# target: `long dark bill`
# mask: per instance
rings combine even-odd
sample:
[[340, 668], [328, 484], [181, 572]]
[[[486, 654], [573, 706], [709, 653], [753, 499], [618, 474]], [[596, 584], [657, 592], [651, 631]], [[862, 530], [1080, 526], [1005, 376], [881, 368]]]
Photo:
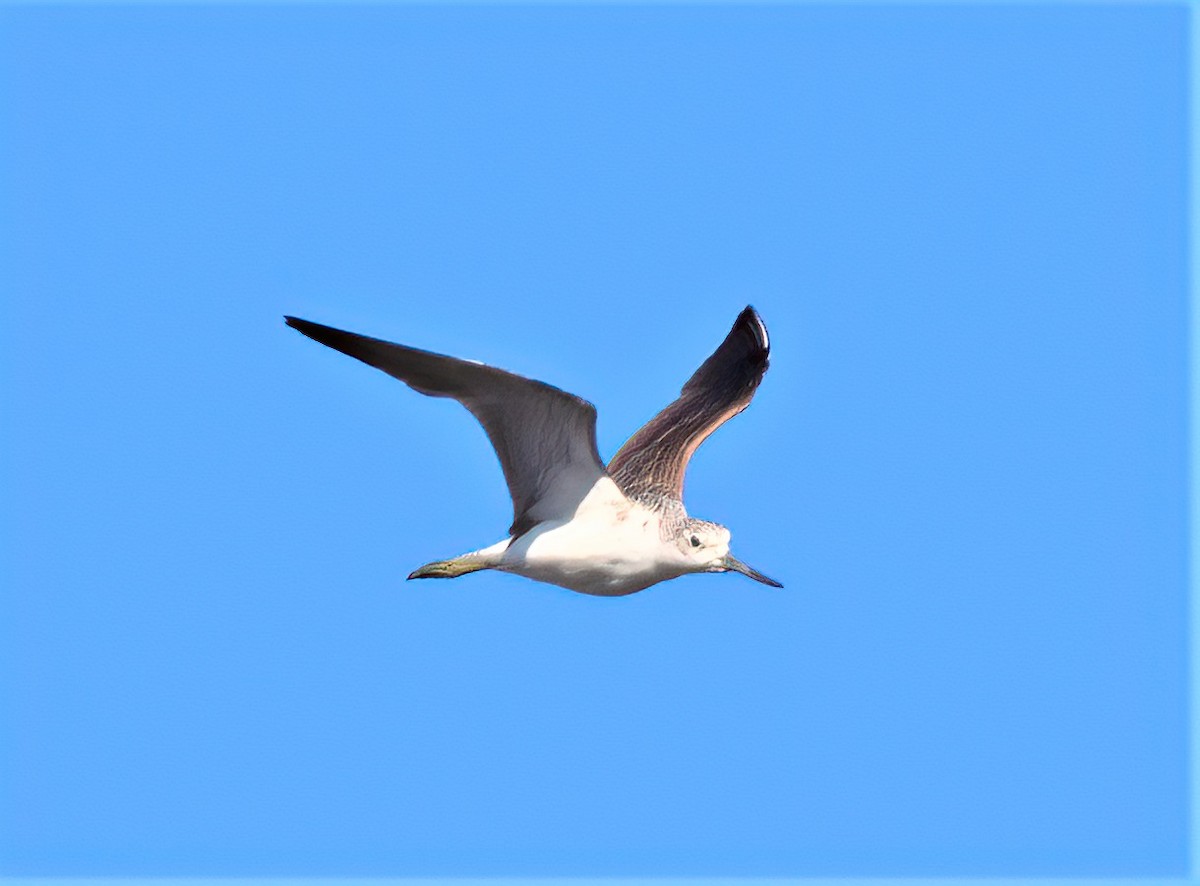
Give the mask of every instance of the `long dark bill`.
[[778, 588], [783, 588], [782, 584], [764, 575], [731, 555], [727, 555], [723, 560], [723, 564], [726, 570], [738, 572], [762, 583]]

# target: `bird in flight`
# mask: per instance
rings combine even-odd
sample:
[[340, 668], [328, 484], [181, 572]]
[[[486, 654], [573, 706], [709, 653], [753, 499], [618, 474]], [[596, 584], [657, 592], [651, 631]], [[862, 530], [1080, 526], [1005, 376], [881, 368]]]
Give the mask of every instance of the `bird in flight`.
[[734, 557], [729, 550], [730, 533], [724, 526], [688, 516], [682, 500], [684, 476], [691, 455], [714, 430], [748, 406], [768, 366], [769, 340], [764, 323], [749, 305], [741, 312], [725, 339], [683, 386], [680, 397], [663, 409], [626, 442], [606, 468], [596, 445], [596, 409], [591, 403], [558, 388], [492, 367], [351, 333], [287, 315], [286, 323], [308, 337], [390, 374], [424, 395], [457, 399], [481, 423], [501, 463], [513, 503], [514, 519], [506, 537], [495, 544], [449, 559], [427, 563], [408, 578], [451, 578], [486, 569], [509, 572], [586, 594], [620, 597], [685, 574], [734, 571], [774, 587], [783, 586]]

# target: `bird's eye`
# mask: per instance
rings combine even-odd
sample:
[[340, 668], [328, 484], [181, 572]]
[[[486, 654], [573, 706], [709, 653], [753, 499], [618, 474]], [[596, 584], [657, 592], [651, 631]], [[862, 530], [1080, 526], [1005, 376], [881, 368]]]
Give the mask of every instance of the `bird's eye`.
[[697, 536], [693, 535], [690, 539], [690, 542], [693, 547], [699, 547], [701, 543]]

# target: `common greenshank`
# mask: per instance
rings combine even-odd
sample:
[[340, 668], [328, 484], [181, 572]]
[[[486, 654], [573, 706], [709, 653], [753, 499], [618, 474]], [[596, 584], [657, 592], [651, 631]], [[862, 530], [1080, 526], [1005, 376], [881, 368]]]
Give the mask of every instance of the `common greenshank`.
[[506, 537], [493, 545], [419, 567], [408, 578], [451, 578], [486, 569], [509, 572], [586, 594], [610, 596], [627, 595], [684, 574], [735, 571], [776, 588], [783, 586], [732, 556], [729, 549], [730, 532], [722, 525], [689, 517], [682, 501], [684, 475], [691, 455], [714, 430], [748, 406], [768, 366], [769, 341], [765, 326], [753, 307], [745, 307], [722, 343], [683, 386], [680, 397], [662, 410], [627, 441], [606, 468], [598, 455], [593, 404], [555, 387], [476, 362], [467, 361], [387, 342], [288, 316], [286, 323], [310, 338], [388, 373], [424, 395], [455, 398], [481, 422], [501, 463], [513, 503], [514, 519]]

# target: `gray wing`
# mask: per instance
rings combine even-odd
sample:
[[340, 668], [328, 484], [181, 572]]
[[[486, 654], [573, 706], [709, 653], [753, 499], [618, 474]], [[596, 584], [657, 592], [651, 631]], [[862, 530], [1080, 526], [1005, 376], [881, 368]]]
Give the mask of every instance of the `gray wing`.
[[588, 492], [605, 473], [597, 448], [595, 432], [596, 411], [591, 403], [552, 386], [488, 366], [359, 335], [289, 316], [286, 323], [310, 338], [388, 373], [424, 395], [457, 399], [480, 421], [498, 455], [513, 502], [514, 516], [510, 534], [518, 535], [545, 519], [569, 518]]
[[690, 457], [706, 438], [721, 425], [748, 406], [768, 367], [769, 341], [765, 326], [756, 311], [748, 306], [739, 316], [724, 341], [683, 386], [680, 397], [661, 411], [628, 440], [608, 465], [609, 473], [625, 496], [632, 498], [648, 494], [682, 500], [684, 477]]

